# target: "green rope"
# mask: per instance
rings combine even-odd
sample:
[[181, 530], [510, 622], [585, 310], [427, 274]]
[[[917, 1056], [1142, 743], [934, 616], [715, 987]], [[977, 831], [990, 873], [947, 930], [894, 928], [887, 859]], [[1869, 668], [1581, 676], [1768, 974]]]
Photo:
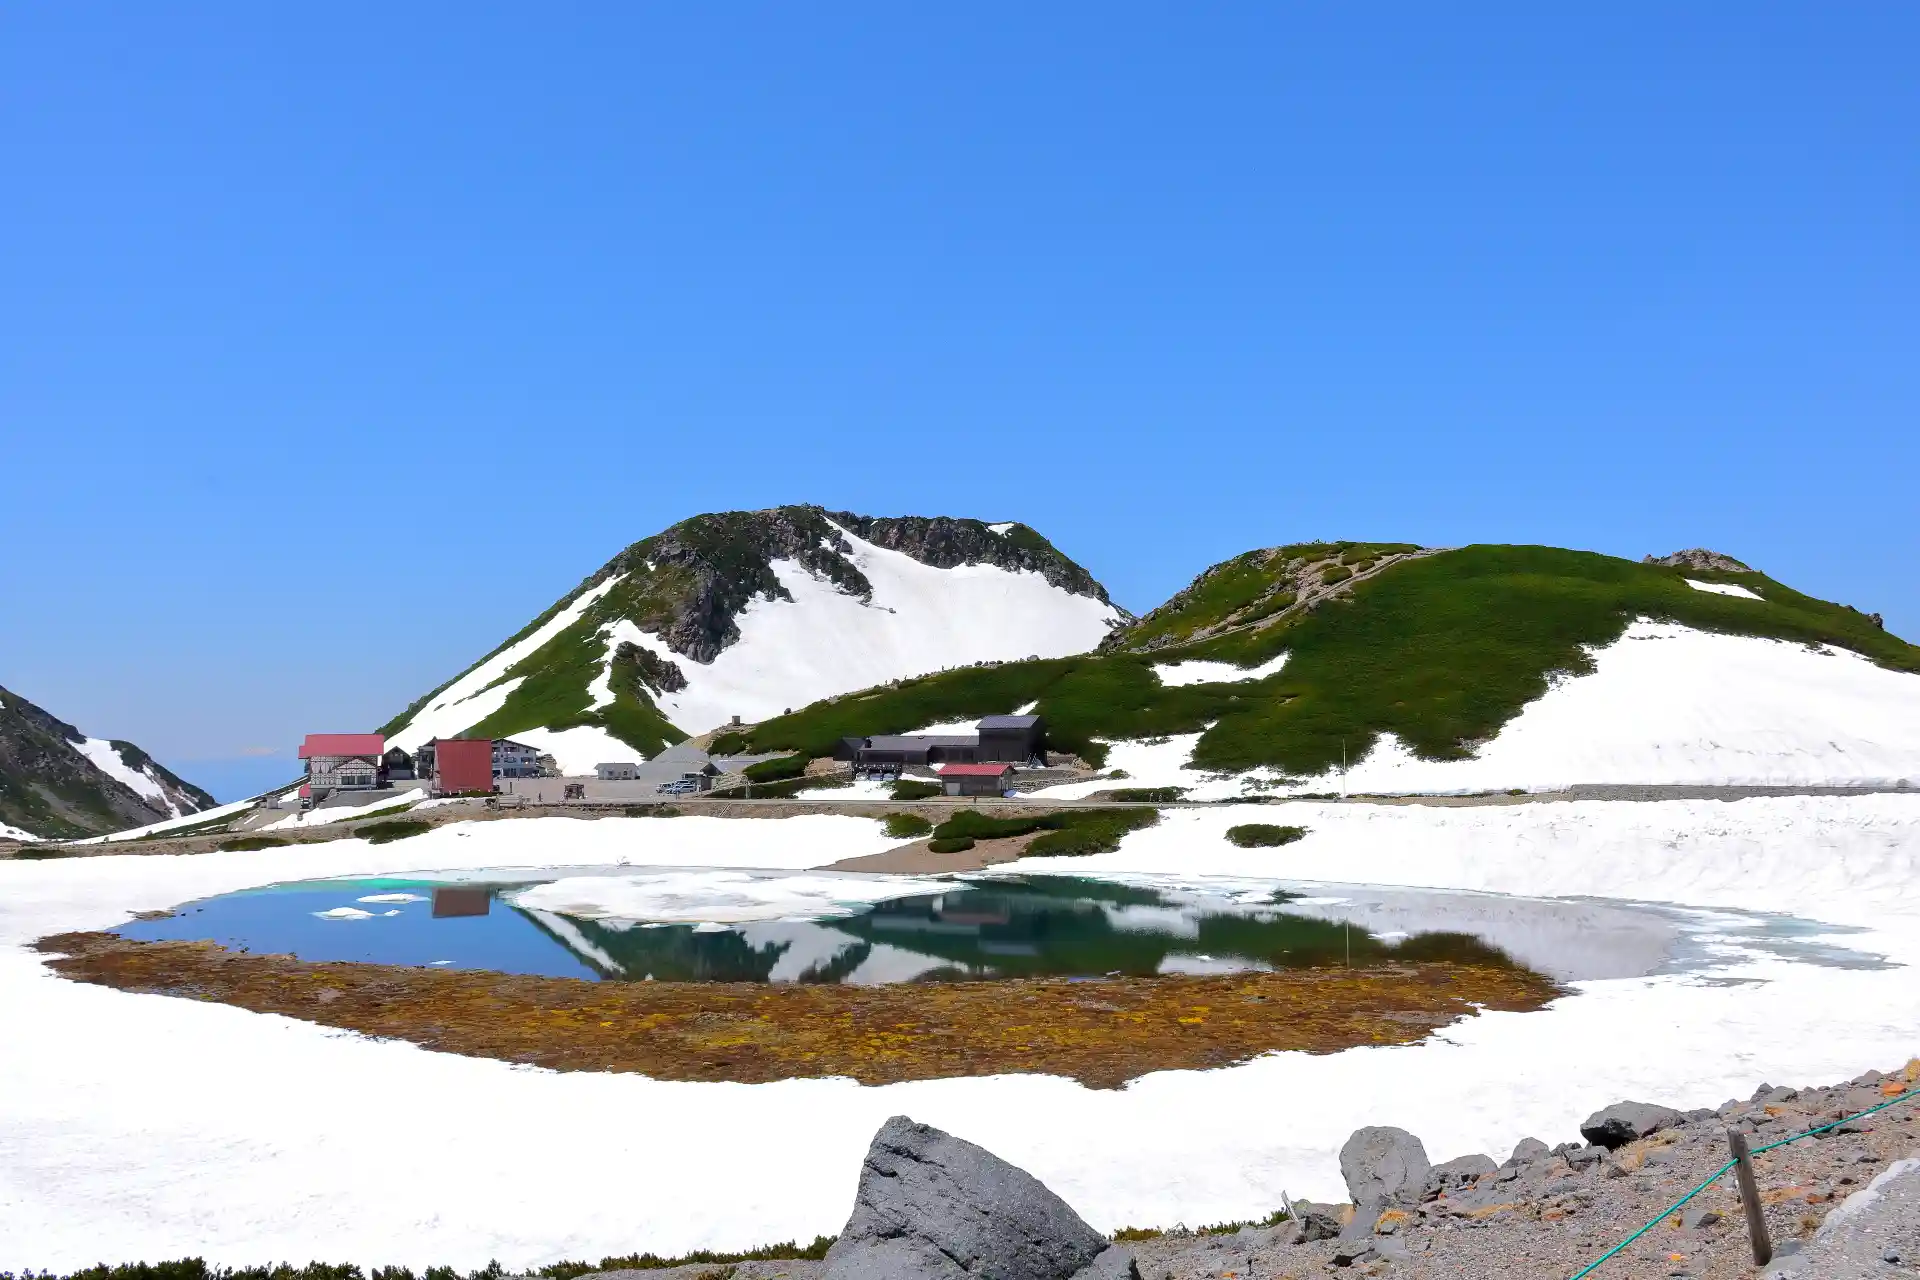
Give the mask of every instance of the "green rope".
[[[1573, 1275], [1569, 1280], [1582, 1280], [1649, 1230], [1734, 1168], [1737, 1161], [1730, 1159], [1712, 1175], [1604, 1254]], [[1861, 1119], [1920, 1095], [1920, 1088], [1916, 1088], [1857, 1114], [1784, 1138], [1753, 1150], [1751, 1154], [1756, 1155]]]

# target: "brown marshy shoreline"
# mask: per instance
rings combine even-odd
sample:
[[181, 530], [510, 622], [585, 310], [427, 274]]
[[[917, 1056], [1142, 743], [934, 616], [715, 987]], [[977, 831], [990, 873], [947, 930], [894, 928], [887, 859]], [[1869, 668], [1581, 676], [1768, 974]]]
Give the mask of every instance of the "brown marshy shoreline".
[[1436, 963], [1310, 968], [1224, 975], [901, 983], [889, 985], [613, 982], [357, 963], [307, 963], [286, 955], [238, 953], [209, 942], [134, 942], [109, 933], [71, 933], [40, 940], [50, 967], [69, 979], [140, 993], [214, 1001], [454, 1053], [567, 1070], [633, 1072], [660, 1079], [758, 1083], [792, 1078], [849, 1077], [863, 1084], [1019, 1072], [1068, 1075], [1091, 1087], [1117, 1087], [1152, 1070], [1224, 1067], [1277, 1049], [1323, 1053], [1361, 1045], [1410, 1043], [1477, 1009], [1533, 1011], [1562, 993], [1550, 980], [1523, 968]]

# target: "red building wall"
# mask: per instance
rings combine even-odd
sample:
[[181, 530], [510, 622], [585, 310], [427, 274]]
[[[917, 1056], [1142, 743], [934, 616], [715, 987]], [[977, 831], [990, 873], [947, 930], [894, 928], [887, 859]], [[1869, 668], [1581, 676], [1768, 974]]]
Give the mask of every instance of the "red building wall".
[[440, 739], [435, 743], [434, 758], [436, 775], [434, 789], [442, 793], [492, 792], [495, 786], [492, 774], [492, 741], [488, 739]]

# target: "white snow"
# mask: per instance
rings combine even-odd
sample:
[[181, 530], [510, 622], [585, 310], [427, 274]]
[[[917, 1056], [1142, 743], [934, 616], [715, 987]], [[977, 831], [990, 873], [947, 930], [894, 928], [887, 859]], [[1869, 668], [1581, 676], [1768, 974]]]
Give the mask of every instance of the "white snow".
[[[1579, 785], [1852, 786], [1920, 785], [1920, 675], [1885, 669], [1848, 650], [1701, 631], [1638, 619], [1616, 643], [1596, 649], [1591, 674], [1557, 680], [1544, 696], [1524, 708], [1469, 760], [1422, 761], [1389, 733], [1347, 768], [1278, 788], [1269, 769], [1234, 778], [1192, 769], [1189, 761], [1199, 735], [1177, 735], [1163, 742], [1112, 743], [1107, 765], [1129, 773], [1128, 786], [1188, 786], [1194, 799], [1232, 798], [1263, 791], [1449, 794], [1513, 789], [1548, 791]], [[1046, 797], [1074, 797], [1116, 785], [1100, 780], [1046, 789]]]
[[0, 839], [6, 839], [24, 842], [32, 842], [39, 841], [41, 837], [22, 829], [13, 827], [4, 823], [0, 823]]
[[287, 817], [258, 828], [262, 831], [321, 826], [364, 817], [377, 813], [398, 814], [427, 800], [430, 794], [423, 783], [395, 795], [386, 795], [359, 805], [337, 805], [293, 812]]
[[535, 748], [541, 753], [553, 755], [561, 774], [573, 777], [592, 775], [599, 763], [640, 763], [647, 758], [645, 754], [598, 725], [584, 725], [561, 730], [540, 728], [520, 731], [511, 735], [513, 740]]
[[1202, 660], [1193, 660], [1169, 664], [1156, 664], [1153, 668], [1163, 685], [1175, 687], [1207, 683], [1236, 683], [1260, 680], [1278, 673], [1285, 665], [1288, 655], [1283, 652], [1251, 668], [1242, 668], [1230, 663]]
[[[874, 821], [819, 815], [778, 820], [536, 819], [459, 824], [378, 849], [353, 839], [256, 853], [0, 862], [0, 999], [11, 1034], [0, 1038], [0, 1238], [12, 1247], [6, 1265], [68, 1270], [98, 1262], [198, 1255], [223, 1266], [292, 1257], [472, 1269], [495, 1257], [508, 1269], [644, 1249], [736, 1248], [837, 1230], [847, 1216], [867, 1139], [887, 1116], [905, 1113], [979, 1143], [1046, 1180], [1098, 1228], [1261, 1216], [1288, 1194], [1340, 1199], [1337, 1148], [1359, 1124], [1397, 1124], [1419, 1133], [1436, 1162], [1474, 1150], [1503, 1154], [1524, 1134], [1561, 1141], [1592, 1108], [1628, 1096], [1689, 1108], [1747, 1094], [1760, 1079], [1813, 1084], [1903, 1062], [1920, 1047], [1920, 989], [1909, 968], [1819, 967], [1748, 948], [1711, 974], [1589, 981], [1541, 1013], [1482, 1013], [1416, 1045], [1268, 1056], [1223, 1071], [1155, 1073], [1114, 1091], [1033, 1074], [951, 1079], [869, 1088], [825, 1078], [746, 1086], [544, 1070], [423, 1050], [212, 1003], [127, 993], [56, 979], [21, 944], [47, 933], [112, 926], [137, 911], [276, 880], [512, 865], [807, 868], [889, 845]], [[1009, 867], [1100, 874], [1308, 878], [1675, 901], [1749, 912], [1782, 911], [1860, 930], [1830, 941], [1908, 966], [1920, 961], [1920, 795], [1641, 804], [1553, 803], [1481, 808], [1293, 803], [1175, 811], [1110, 854]], [[1240, 850], [1222, 838], [1226, 826], [1249, 820], [1299, 822], [1310, 836], [1282, 849]], [[437, 1116], [396, 1127], [368, 1123], [423, 1098]], [[528, 1178], [551, 1164], [556, 1135], [567, 1135], [567, 1177]], [[465, 1124], [470, 1115], [515, 1116], [513, 1124]]]
[[1688, 585], [1694, 589], [1715, 594], [1758, 600], [1763, 600], [1762, 596], [1746, 587], [1738, 584], [1708, 582], [1691, 579], [1685, 579]]
[[999, 523], [991, 524], [987, 526], [990, 531], [1003, 537], [1007, 535], [1016, 525], [1014, 522]]
[[110, 741], [88, 738], [69, 744], [99, 769], [146, 800], [162, 809], [171, 817], [177, 817], [186, 812], [148, 771], [135, 769], [127, 763]]
[[588, 589], [527, 636], [483, 661], [439, 693], [401, 729], [387, 738], [387, 745], [410, 751], [433, 738], [453, 736], [482, 721], [501, 707], [521, 679], [500, 680], [502, 676], [561, 632], [575, 623], [590, 607], [622, 580], [618, 574]]
[[343, 906], [311, 913], [316, 917], [329, 920], [365, 920], [373, 917], [373, 913], [358, 908]]
[[[1120, 615], [1113, 606], [1054, 587], [1042, 575], [979, 564], [940, 569], [843, 532], [852, 550], [850, 558], [873, 586], [871, 604], [851, 596], [792, 561], [774, 561], [773, 570], [793, 601], [756, 597], [735, 619], [741, 637], [706, 665], [674, 652], [661, 640], [627, 621], [608, 628], [605, 663], [622, 642], [631, 642], [675, 663], [689, 681], [686, 690], [657, 696], [655, 705], [680, 729], [695, 734], [724, 724], [735, 714], [752, 723], [825, 698], [951, 667], [1084, 652], [1100, 642]], [[592, 696], [612, 698], [603, 676]]]
[[77, 844], [89, 844], [124, 841], [210, 822], [242, 812], [253, 806], [255, 800], [250, 798], [155, 823], [73, 842]]

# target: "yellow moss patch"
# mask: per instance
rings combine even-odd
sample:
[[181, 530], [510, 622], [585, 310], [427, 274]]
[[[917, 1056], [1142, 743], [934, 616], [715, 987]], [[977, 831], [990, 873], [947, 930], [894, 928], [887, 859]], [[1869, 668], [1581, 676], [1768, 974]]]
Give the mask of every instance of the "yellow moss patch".
[[40, 949], [64, 954], [47, 963], [68, 978], [139, 992], [214, 1000], [449, 1052], [569, 1070], [632, 1071], [663, 1079], [756, 1082], [802, 1077], [846, 1076], [867, 1084], [1018, 1071], [1068, 1075], [1094, 1087], [1116, 1087], [1153, 1069], [1221, 1067], [1275, 1050], [1330, 1052], [1360, 1044], [1412, 1042], [1479, 1008], [1533, 1010], [1560, 993], [1546, 978], [1518, 968], [1425, 965], [1075, 982], [1057, 979], [852, 986], [803, 984], [611, 982], [351, 963], [306, 963], [287, 956], [234, 953], [206, 942], [134, 942], [109, 934], [70, 934], [41, 940]]

